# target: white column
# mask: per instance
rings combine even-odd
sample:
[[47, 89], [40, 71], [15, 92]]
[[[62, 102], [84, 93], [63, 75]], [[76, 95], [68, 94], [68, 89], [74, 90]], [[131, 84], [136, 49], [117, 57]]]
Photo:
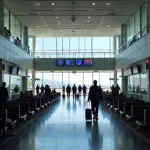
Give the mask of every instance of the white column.
[[117, 83], [117, 71], [115, 69], [114, 74], [114, 84], [116, 87]]
[[4, 0], [0, 0], [0, 28], [3, 29], [4, 29]]
[[36, 38], [37, 37], [33, 36], [33, 56], [35, 56], [36, 50]]
[[32, 71], [32, 85], [33, 95], [35, 95], [35, 71]]

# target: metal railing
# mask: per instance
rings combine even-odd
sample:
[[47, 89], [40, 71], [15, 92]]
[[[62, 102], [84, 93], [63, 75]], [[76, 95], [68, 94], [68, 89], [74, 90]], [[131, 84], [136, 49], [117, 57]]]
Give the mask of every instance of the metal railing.
[[29, 55], [33, 55], [32, 54], [30, 50], [29, 47], [26, 46], [22, 44], [20, 40], [16, 40], [18, 39], [14, 37], [8, 32], [4, 29], [1, 29], [0, 27], [0, 35], [1, 35], [6, 39], [21, 49], [25, 52], [29, 54]]
[[34, 57], [37, 58], [114, 58], [115, 56], [116, 55], [112, 52], [61, 52], [63, 53], [57, 52], [38, 52], [34, 54]]
[[150, 26], [149, 25], [147, 26], [146, 27], [142, 29], [143, 30], [139, 32], [135, 35], [127, 42], [116, 51], [116, 53], [117, 55], [124, 51], [125, 50], [132, 45], [138, 41], [143, 37], [149, 32], [149, 28]]

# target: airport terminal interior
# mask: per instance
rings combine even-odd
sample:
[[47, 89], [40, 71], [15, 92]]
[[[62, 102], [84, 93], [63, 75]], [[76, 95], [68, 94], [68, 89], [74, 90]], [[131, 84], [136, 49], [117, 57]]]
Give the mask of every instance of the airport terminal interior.
[[150, 150], [150, 44], [150, 0], [0, 0], [0, 150], [101, 150]]

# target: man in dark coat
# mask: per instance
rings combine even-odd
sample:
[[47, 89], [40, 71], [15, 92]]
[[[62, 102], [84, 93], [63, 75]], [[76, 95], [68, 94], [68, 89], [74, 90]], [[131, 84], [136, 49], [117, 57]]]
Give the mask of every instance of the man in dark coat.
[[69, 84], [68, 85], [66, 89], [67, 95], [67, 97], [70, 97], [71, 88]]
[[93, 115], [94, 117], [92, 118], [98, 120], [98, 108], [100, 101], [102, 98], [102, 91], [100, 87], [98, 86], [97, 85], [97, 80], [94, 80], [93, 83], [94, 85], [91, 86], [90, 89], [88, 97], [88, 102], [90, 99], [91, 102]]
[[75, 98], [76, 97], [77, 89], [75, 85], [75, 83], [73, 87], [72, 86], [73, 98]]

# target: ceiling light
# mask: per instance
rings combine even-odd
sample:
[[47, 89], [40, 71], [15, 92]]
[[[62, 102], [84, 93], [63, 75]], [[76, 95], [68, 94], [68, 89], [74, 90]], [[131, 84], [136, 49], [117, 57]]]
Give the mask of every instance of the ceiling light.
[[40, 4], [41, 3], [37, 2], [36, 1], [35, 6], [40, 6]]
[[61, 21], [56, 21], [59, 23]]
[[95, 4], [97, 3], [92, 3], [93, 6], [97, 5]]
[[61, 32], [63, 32], [62, 29]]
[[39, 28], [39, 26], [36, 27]]
[[91, 22], [89, 20], [86, 22]]
[[110, 28], [110, 25], [106, 26], [109, 28]]
[[88, 18], [90, 19], [92, 17], [89, 16]]
[[53, 6], [56, 4], [54, 3], [50, 4]]
[[110, 2], [106, 2], [105, 4], [106, 6], [110, 6], [112, 4]]
[[60, 23], [57, 24], [60, 25]]
[[56, 19], [60, 18], [58, 17], [57, 15]]

